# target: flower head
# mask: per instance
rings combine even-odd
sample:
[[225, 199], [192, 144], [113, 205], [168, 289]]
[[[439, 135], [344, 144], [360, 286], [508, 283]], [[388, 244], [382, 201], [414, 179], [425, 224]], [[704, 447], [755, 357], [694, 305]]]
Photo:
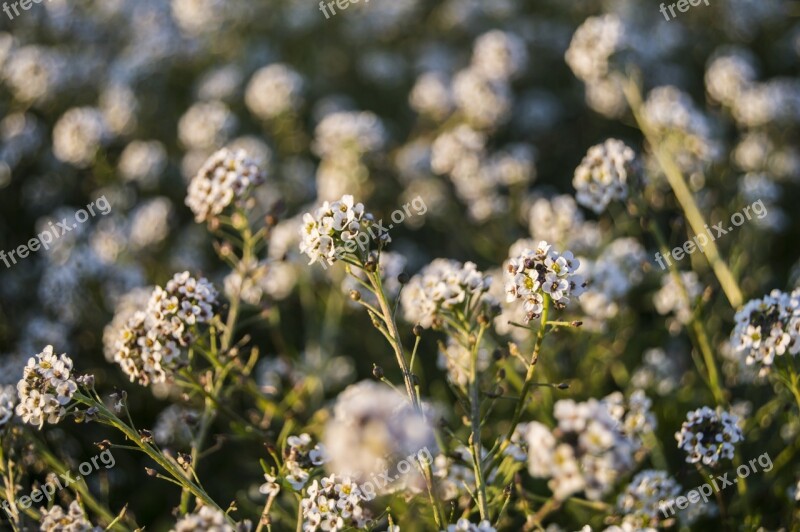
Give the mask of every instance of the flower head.
[[417, 323], [426, 328], [431, 327], [436, 319], [457, 309], [469, 310], [466, 305], [473, 304], [481, 298], [487, 302], [491, 302], [484, 294], [489, 290], [491, 283], [491, 276], [482, 274], [472, 262], [461, 263], [455, 260], [443, 259], [435, 259], [410, 280], [401, 293], [401, 301], [406, 320], [412, 323]]
[[120, 331], [115, 346], [114, 361], [119, 364], [132, 381], [136, 380], [142, 385], [167, 381], [167, 377], [179, 366], [181, 348], [191, 344], [196, 326], [211, 321], [217, 306], [218, 292], [206, 278], [193, 278], [188, 271], [174, 275], [164, 288], [156, 287], [151, 294], [145, 309], [135, 312]]
[[42, 427], [46, 421], [53, 424], [58, 423], [66, 411], [66, 406], [71, 401], [72, 397], [77, 390], [77, 384], [71, 377], [73, 362], [65, 353], [59, 356], [53, 354], [53, 346], [48, 346], [35, 358], [31, 357], [23, 371], [23, 376], [17, 385], [17, 390], [20, 401], [16, 408], [17, 415], [21, 417], [23, 422]]
[[40, 530], [43, 532], [58, 532], [62, 531], [79, 532], [99, 532], [104, 529], [101, 527], [93, 527], [83, 510], [77, 501], [73, 501], [70, 505], [66, 513], [60, 505], [54, 505], [51, 509], [41, 508]]
[[742, 431], [738, 426], [739, 416], [720, 410], [713, 410], [709, 407], [705, 406], [687, 414], [687, 420], [683, 423], [680, 431], [675, 434], [678, 443], [678, 447], [687, 452], [686, 462], [691, 463], [701, 462], [707, 465], [716, 465], [723, 459], [732, 459], [734, 454], [734, 445], [744, 439]]
[[614, 200], [623, 200], [627, 197], [630, 180], [635, 176], [636, 160], [634, 151], [622, 142], [616, 139], [608, 139], [603, 143], [591, 147], [581, 163], [575, 171], [573, 182], [576, 192], [577, 202], [599, 214]]
[[252, 189], [265, 181], [265, 175], [243, 149], [234, 151], [225, 148], [213, 154], [204, 164], [189, 184], [186, 202], [194, 214], [197, 222], [208, 221], [220, 214], [231, 204], [241, 204], [249, 195]]
[[371, 228], [374, 217], [369, 213], [365, 212], [363, 203], [355, 203], [353, 195], [345, 195], [340, 200], [330, 203], [326, 201], [313, 213], [306, 213], [303, 217], [303, 224], [300, 230], [301, 234], [300, 251], [310, 258], [309, 264], [319, 261], [330, 265], [345, 256], [358, 253], [359, 260], [363, 260], [369, 250], [368, 245], [374, 238], [383, 244], [392, 241], [387, 231]]
[[568, 250], [562, 254], [552, 249], [546, 241], [541, 241], [534, 250], [526, 248], [517, 256], [510, 258], [506, 264], [506, 297], [508, 303], [519, 299], [523, 301], [523, 307], [527, 314], [527, 322], [538, 317], [544, 309], [545, 295], [549, 297], [557, 308], [565, 308], [571, 296], [579, 296], [585, 288], [583, 278], [575, 273], [580, 265], [580, 261]]
[[789, 293], [773, 290], [769, 295], [749, 301], [735, 316], [736, 325], [731, 335], [731, 343], [735, 352], [745, 355], [745, 364], [758, 366], [762, 375], [769, 372], [776, 358], [788, 353], [795, 357], [800, 351], [800, 289]]

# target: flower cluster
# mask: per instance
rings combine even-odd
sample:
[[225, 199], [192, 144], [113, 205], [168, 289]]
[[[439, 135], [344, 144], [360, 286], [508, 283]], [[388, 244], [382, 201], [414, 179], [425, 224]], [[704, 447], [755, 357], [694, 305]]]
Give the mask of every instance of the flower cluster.
[[491, 284], [491, 277], [480, 272], [473, 262], [460, 263], [458, 261], [440, 258], [433, 261], [412, 278], [401, 293], [401, 302], [406, 320], [411, 323], [417, 323], [426, 328], [430, 328], [441, 315], [456, 308], [469, 308], [477, 303], [489, 289]]
[[284, 450], [284, 462], [287, 472], [286, 479], [292, 486], [296, 490], [301, 490], [306, 484], [310, 475], [309, 471], [315, 467], [323, 465], [326, 460], [325, 448], [320, 444], [313, 445], [310, 435], [304, 432], [298, 436], [289, 436], [287, 440], [287, 446]]
[[734, 414], [704, 406], [687, 414], [687, 420], [683, 423], [680, 431], [675, 434], [678, 443], [678, 447], [687, 452], [686, 463], [696, 463], [702, 461], [703, 464], [715, 466], [723, 459], [732, 459], [734, 455], [734, 444], [744, 440], [742, 429], [738, 427], [739, 417]]
[[604, 143], [593, 146], [589, 149], [581, 164], [575, 170], [573, 181], [577, 202], [599, 214], [604, 211], [611, 202], [624, 200], [627, 196], [629, 184], [636, 171], [636, 159], [634, 151], [620, 140], [614, 139], [607, 139]]
[[368, 511], [360, 505], [366, 498], [359, 487], [349, 478], [338, 477], [333, 474], [320, 480], [314, 480], [307, 490], [306, 495], [301, 501], [301, 506], [303, 518], [303, 531], [308, 532], [313, 532], [320, 530], [335, 532], [352, 527], [360, 528], [365, 526], [371, 517]]
[[527, 426], [528, 470], [533, 477], [551, 478], [549, 485], [556, 499], [563, 500], [575, 493], [584, 491], [589, 499], [598, 500], [611, 490], [618, 478], [631, 471], [636, 463], [636, 454], [642, 447], [642, 435], [655, 429], [655, 421], [650, 410], [650, 401], [638, 390], [631, 397], [626, 406], [621, 393], [616, 392], [600, 400], [592, 399], [586, 402], [578, 403], [570, 399], [557, 401], [553, 412], [559, 427], [553, 432], [541, 423], [531, 422]]
[[562, 254], [552, 249], [546, 241], [540, 241], [535, 250], [526, 248], [517, 256], [511, 257], [506, 264], [506, 280], [505, 287], [507, 303], [519, 299], [523, 300], [523, 307], [527, 314], [526, 321], [539, 317], [544, 309], [544, 295], [548, 295], [556, 308], [565, 308], [569, 301], [570, 296], [578, 296], [583, 292], [585, 285], [582, 277], [575, 272], [581, 264], [569, 250]]
[[63, 531], [76, 532], [100, 532], [104, 529], [98, 526], [94, 527], [88, 519], [82, 508], [76, 500], [70, 503], [67, 513], [60, 505], [54, 505], [51, 509], [41, 508], [40, 531], [45, 532], [59, 532]]
[[326, 201], [313, 213], [304, 213], [301, 234], [300, 251], [310, 258], [310, 265], [320, 260], [330, 265], [347, 254], [355, 253], [357, 248], [363, 249], [370, 240], [375, 239], [386, 244], [392, 240], [388, 233], [376, 228], [374, 234], [372, 226], [373, 216], [365, 212], [363, 203], [355, 203], [352, 195], [345, 195], [340, 200], [330, 203]]
[[231, 150], [223, 148], [212, 155], [205, 163], [189, 184], [186, 202], [194, 214], [196, 222], [203, 222], [208, 221], [220, 214], [230, 205], [235, 202], [241, 202], [247, 198], [252, 188], [264, 182], [265, 178], [264, 174], [244, 150]]
[[337, 398], [333, 417], [326, 426], [324, 441], [330, 459], [329, 470], [337, 474], [349, 476], [360, 483], [371, 474], [386, 472], [398, 461], [425, 448], [432, 449], [436, 447], [433, 430], [429, 419], [410, 404], [404, 397], [385, 385], [372, 381], [362, 381], [345, 389]]
[[179, 366], [180, 347], [189, 345], [194, 338], [193, 327], [208, 322], [213, 318], [218, 295], [212, 284], [204, 278], [196, 279], [186, 272], [176, 274], [164, 287], [155, 287], [144, 311], [136, 311], [120, 331], [116, 344], [114, 359], [132, 381], [136, 380], [143, 386], [166, 381], [168, 376]]
[[200, 530], [207, 532], [243, 532], [250, 529], [246, 523], [236, 527], [231, 526], [227, 521], [224, 513], [208, 506], [203, 506], [195, 513], [188, 514], [184, 516], [176, 523], [174, 528], [169, 532], [194, 532]]
[[749, 301], [735, 316], [736, 325], [731, 335], [731, 342], [735, 352], [744, 354], [747, 365], [758, 364], [762, 375], [768, 373], [777, 356], [782, 356], [787, 352], [796, 357], [800, 350], [800, 290], [796, 290], [791, 293], [787, 293], [774, 289], [769, 295]]
[[45, 422], [54, 424], [59, 422], [66, 411], [65, 405], [69, 403], [77, 389], [77, 384], [71, 377], [73, 364], [71, 359], [65, 354], [58, 356], [54, 354], [52, 346], [48, 346], [34, 358], [32, 356], [23, 370], [23, 376], [17, 385], [17, 390], [20, 401], [16, 408], [17, 415], [21, 417], [23, 422], [36, 425], [41, 429]]
[[674, 499], [681, 491], [681, 486], [670, 476], [665, 471], [645, 470], [636, 475], [617, 500], [617, 510], [623, 515], [622, 522], [623, 531], [629, 529], [634, 530], [653, 529], [659, 527], [664, 517], [660, 510], [660, 503]]

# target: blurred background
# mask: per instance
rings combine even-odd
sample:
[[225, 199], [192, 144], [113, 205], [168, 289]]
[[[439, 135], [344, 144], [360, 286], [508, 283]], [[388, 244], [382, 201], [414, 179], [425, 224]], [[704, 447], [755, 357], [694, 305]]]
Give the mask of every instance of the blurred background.
[[[262, 355], [256, 376], [266, 398], [300, 387], [308, 393], [291, 411], [299, 426], [316, 426], [314, 414], [348, 384], [369, 376], [376, 360], [397, 383], [391, 354], [364, 314], [348, 300], [341, 270], [307, 266], [297, 249], [299, 217], [317, 202], [352, 194], [380, 219], [420, 196], [428, 210], [393, 228], [391, 248], [406, 262], [397, 269], [412, 274], [437, 256], [472, 262], [491, 274], [502, 297], [500, 267], [518, 238], [546, 239], [582, 257], [593, 288], [564, 318], [585, 320], [584, 335], [561, 334], [543, 364], [542, 379], [571, 382], [569, 396], [578, 400], [641, 387], [655, 403], [664, 462], [679, 480], [693, 472], [675, 446], [674, 435], [687, 411], [712, 401], [693, 366], [680, 301], [652, 257], [658, 248], [621, 204], [600, 216], [574, 203], [573, 174], [589, 147], [614, 136], [640, 152], [648, 184], [641, 194], [674, 248], [687, 238], [686, 223], [612, 76], [639, 81], [649, 118], [661, 125], [661, 140], [673, 147], [707, 222], [716, 223], [760, 198], [769, 214], [745, 224], [717, 242], [747, 298], [797, 286], [800, 215], [793, 206], [799, 193], [800, 57], [800, 3], [776, 0], [712, 0], [666, 21], [655, 1], [373, 0], [352, 5], [327, 19], [313, 0], [257, 1], [233, 0], [47, 0], [12, 17], [0, 11], [0, 249], [8, 251], [104, 195], [111, 213], [95, 217], [10, 268], [0, 262], [0, 384], [15, 384], [27, 359], [49, 344], [71, 356], [80, 372], [93, 372], [106, 392], [125, 388], [133, 416], [142, 427], [165, 423], [163, 411], [181, 398], [168, 387], [143, 388], [131, 383], [111, 360], [104, 333], [115, 314], [137, 302], [137, 289], [163, 283], [179, 270], [205, 275], [221, 289], [232, 281], [207, 229], [194, 221], [185, 201], [187, 183], [210, 154], [224, 146], [246, 148], [266, 169], [267, 181], [258, 191], [259, 207], [273, 219], [265, 276], [252, 284], [264, 297], [249, 310], [271, 326], [254, 325], [252, 333]], [[760, 476], [751, 483], [765, 527], [776, 529], [792, 511], [790, 491], [800, 472], [794, 455], [800, 424], [773, 403], [773, 389], [725, 353], [734, 314], [700, 253], [682, 261], [694, 297], [703, 297], [705, 318], [736, 408], [753, 419], [742, 456], [793, 449], [773, 483]], [[88, 480], [117, 509], [127, 502], [148, 529], [167, 530], [179, 495], [169, 484], [149, 479], [138, 455], [116, 452], [117, 466]], [[229, 435], [201, 468], [211, 495], [223, 501], [236, 499], [244, 515], [258, 516], [263, 444]], [[96, 453], [91, 444], [109, 436], [103, 427], [62, 423], [39, 436], [47, 447], [75, 464]], [[434, 402], [452, 403], [438, 359], [437, 337], [425, 336], [421, 354], [424, 384]], [[553, 519], [568, 529], [586, 524], [594, 515], [571, 508]], [[503, 315], [496, 321], [500, 338], [529, 342]], [[543, 423], [550, 418], [555, 391], [537, 391]], [[469, 172], [454, 171], [457, 160], [475, 165]], [[280, 431], [282, 419], [267, 423], [267, 431]], [[30, 458], [33, 476], [46, 468]], [[180, 430], [164, 428], [170, 439]]]

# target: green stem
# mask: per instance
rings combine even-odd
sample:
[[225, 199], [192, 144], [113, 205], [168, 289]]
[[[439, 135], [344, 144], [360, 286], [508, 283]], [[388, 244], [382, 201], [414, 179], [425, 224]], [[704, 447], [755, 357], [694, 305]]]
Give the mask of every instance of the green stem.
[[477, 367], [478, 353], [482, 338], [487, 325], [481, 325], [475, 344], [472, 346], [470, 370], [470, 379], [471, 427], [470, 446], [473, 459], [473, 467], [476, 480], [476, 487], [479, 509], [482, 520], [489, 519], [489, 515], [488, 504], [486, 494], [486, 486], [482, 466], [480, 429], [481, 425], [480, 412], [479, 383]]
[[[642, 99], [638, 85], [633, 80], [628, 80], [623, 89], [636, 121], [665, 175], [695, 235], [704, 235], [706, 223], [682, 174], [680, 169], [666, 152], [648, 123], [642, 112]], [[726, 296], [734, 310], [739, 309], [744, 301], [741, 290], [725, 261], [721, 257], [716, 245], [712, 238], [702, 250], [717, 278]]]

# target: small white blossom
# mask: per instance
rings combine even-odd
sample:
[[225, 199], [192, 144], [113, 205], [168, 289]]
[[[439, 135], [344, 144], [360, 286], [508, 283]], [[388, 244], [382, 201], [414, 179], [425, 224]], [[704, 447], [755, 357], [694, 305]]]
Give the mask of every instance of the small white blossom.
[[17, 415], [21, 417], [23, 422], [36, 425], [41, 429], [45, 422], [53, 424], [58, 423], [65, 413], [68, 405], [77, 389], [77, 384], [71, 377], [73, 364], [71, 359], [65, 354], [58, 356], [54, 354], [53, 347], [48, 345], [36, 358], [31, 357], [23, 371], [23, 376], [17, 385], [19, 403], [16, 408]]
[[264, 174], [244, 150], [231, 151], [225, 148], [213, 154], [203, 165], [197, 174], [189, 184], [186, 204], [191, 208], [197, 222], [204, 222], [220, 214], [232, 203], [239, 205], [249, 197], [253, 188], [263, 183], [265, 179]]
[[617, 139], [608, 139], [604, 143], [591, 147], [581, 163], [575, 171], [573, 182], [576, 192], [577, 202], [599, 214], [604, 211], [612, 201], [621, 201], [627, 198], [629, 185], [635, 174], [635, 154], [633, 150]]
[[744, 437], [741, 429], [738, 425], [739, 417], [733, 414], [720, 410], [713, 410], [709, 407], [705, 406], [687, 414], [687, 420], [683, 423], [680, 431], [675, 434], [679, 448], [687, 452], [686, 462], [691, 463], [701, 462], [706, 465], [716, 466], [723, 459], [733, 460], [735, 444], [743, 441]]
[[537, 318], [544, 311], [544, 295], [549, 296], [556, 308], [565, 308], [569, 301], [570, 296], [579, 296], [585, 288], [583, 278], [575, 273], [581, 263], [569, 250], [561, 254], [553, 250], [546, 241], [540, 241], [535, 250], [525, 248], [517, 255], [510, 258], [506, 263], [505, 287], [507, 303], [522, 299], [527, 321]]
[[474, 304], [477, 299], [483, 297], [491, 286], [491, 277], [480, 272], [473, 262], [461, 263], [457, 261], [445, 259], [435, 259], [410, 280], [401, 293], [401, 302], [406, 320], [411, 323], [418, 323], [423, 327], [428, 328], [432, 326], [436, 318], [457, 308], [462, 308], [468, 301]]

